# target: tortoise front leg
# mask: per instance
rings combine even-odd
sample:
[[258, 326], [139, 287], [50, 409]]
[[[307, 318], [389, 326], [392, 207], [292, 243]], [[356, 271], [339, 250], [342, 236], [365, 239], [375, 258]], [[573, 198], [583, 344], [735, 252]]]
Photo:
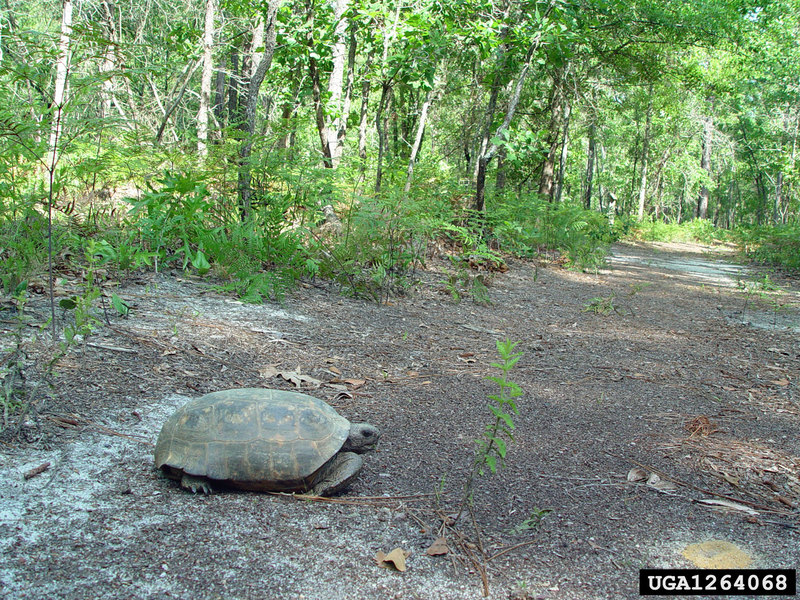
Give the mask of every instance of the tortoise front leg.
[[320, 477], [310, 491], [311, 494], [319, 496], [330, 496], [335, 494], [343, 489], [357, 476], [363, 465], [363, 460], [361, 456], [352, 452], [340, 452], [326, 465], [322, 469]]
[[212, 494], [212, 489], [207, 478], [194, 476], [187, 474], [183, 474], [181, 478], [181, 487], [194, 493], [201, 492], [205, 494]]

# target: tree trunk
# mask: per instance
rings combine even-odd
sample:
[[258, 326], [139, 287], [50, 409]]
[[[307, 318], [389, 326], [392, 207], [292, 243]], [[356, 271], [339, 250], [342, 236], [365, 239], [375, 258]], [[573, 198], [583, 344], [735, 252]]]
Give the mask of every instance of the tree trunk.
[[239, 49], [235, 46], [231, 47], [230, 62], [230, 70], [227, 107], [228, 105], [228, 120], [229, 124], [237, 128], [241, 126], [239, 119], [239, 95], [240, 83], [243, 74], [240, 71], [240, 64]]
[[161, 143], [164, 132], [171, 116], [180, 104], [184, 94], [193, 75], [203, 61], [195, 60], [187, 66], [182, 80], [175, 94], [175, 97], [172, 103], [165, 111], [163, 120], [156, 134], [156, 143]]
[[52, 185], [54, 172], [60, 156], [58, 145], [60, 140], [63, 122], [63, 114], [66, 97], [67, 79], [69, 71], [71, 55], [70, 48], [71, 43], [73, 7], [72, 0], [63, 0], [63, 7], [60, 38], [56, 63], [56, 75], [52, 106], [52, 117], [48, 147], [48, 163], [49, 179], [48, 184]]
[[211, 108], [211, 98], [212, 80], [214, 72], [213, 52], [214, 34], [214, 24], [216, 12], [215, 0], [206, 0], [203, 39], [202, 37], [203, 57], [200, 92], [200, 103], [197, 121], [197, 149], [200, 160], [204, 161], [208, 154], [208, 127]]
[[315, 121], [323, 158], [323, 164], [325, 168], [333, 168], [333, 162], [331, 154], [331, 147], [329, 143], [328, 128], [326, 124], [321, 92], [319, 72], [316, 59], [311, 55], [309, 58], [309, 74], [312, 84], [312, 98], [315, 114]]
[[[594, 168], [596, 148], [596, 125], [593, 120], [590, 125], [587, 156], [587, 166], [584, 179], [584, 208], [588, 210], [591, 208], [592, 189], [593, 183]], [[602, 210], [602, 206], [599, 208]]]
[[381, 192], [382, 174], [383, 159], [388, 136], [387, 130], [388, 125], [383, 115], [388, 105], [392, 86], [390, 82], [384, 82], [382, 85], [382, 91], [375, 119], [376, 128], [378, 136], [378, 159], [376, 171], [375, 193]]
[[348, 56], [346, 37], [349, 21], [344, 16], [350, 0], [335, 0], [334, 17], [335, 26], [334, 35], [334, 43], [332, 49], [332, 70], [327, 88], [328, 94], [327, 108], [326, 112], [332, 116], [330, 124], [326, 124], [325, 129], [326, 142], [329, 148], [327, 153], [331, 158], [332, 169], [337, 167], [341, 158], [343, 147], [339, 142], [339, 133], [346, 130], [347, 116], [344, 111], [344, 100], [345, 66]]
[[497, 161], [495, 183], [495, 192], [499, 194], [505, 189], [507, 178], [506, 160], [507, 156], [506, 147], [502, 147], [498, 150], [497, 157]]
[[48, 220], [48, 274], [53, 340], [54, 345], [56, 340], [56, 320], [54, 294], [53, 258], [52, 232], [55, 178], [56, 169], [59, 159], [59, 144], [61, 135], [67, 84], [71, 55], [70, 51], [73, 16], [73, 7], [72, 0], [63, 0], [63, 6], [60, 37], [56, 62], [56, 75], [52, 105], [51, 128], [48, 144], [47, 167], [46, 179]]
[[358, 149], [358, 155], [362, 165], [362, 169], [366, 167], [367, 150], [368, 107], [371, 85], [371, 80], [365, 76], [361, 86], [361, 104], [359, 126]]
[[[713, 137], [713, 118], [709, 115], [703, 119], [703, 131], [701, 161], [701, 168], [709, 179], [711, 178], [711, 152]], [[697, 209], [697, 218], [706, 220], [709, 200], [709, 190], [706, 184], [702, 185], [699, 193]]]
[[[534, 54], [541, 44], [542, 35], [539, 31], [528, 50], [525, 61], [515, 84], [509, 103], [504, 120], [495, 132], [494, 139], [501, 139], [514, 117]], [[485, 129], [480, 152], [477, 159], [476, 190], [473, 208], [476, 212], [483, 212], [485, 208], [485, 193], [486, 171], [489, 163], [497, 152], [498, 147], [494, 142], [487, 148], [489, 137], [489, 131]], [[545, 14], [545, 19], [552, 8], [551, 2]], [[491, 124], [491, 116], [487, 111], [487, 123]]]
[[294, 147], [296, 124], [294, 120], [297, 110], [300, 104], [300, 95], [302, 91], [303, 80], [299, 67], [294, 74], [294, 87], [291, 101], [284, 102], [281, 113], [281, 135], [278, 140], [277, 145], [278, 149], [286, 150]]
[[551, 96], [551, 116], [548, 131], [547, 141], [548, 149], [543, 167], [538, 190], [539, 195], [551, 202], [554, 200], [555, 189], [554, 185], [555, 167], [564, 119], [566, 102], [565, 81], [569, 68], [568, 64], [556, 70], [553, 77], [553, 84]]
[[559, 169], [555, 194], [555, 201], [560, 203], [562, 199], [565, 172], [568, 154], [569, 142], [569, 128], [571, 113], [571, 104], [567, 98], [566, 101], [564, 119], [563, 134], [559, 164]]
[[649, 85], [649, 96], [645, 127], [642, 143], [642, 164], [639, 189], [637, 218], [640, 222], [644, 219], [647, 185], [648, 163], [648, 159], [653, 102], [653, 84]]
[[117, 68], [117, 63], [115, 50], [117, 41], [115, 33], [116, 29], [114, 18], [114, 10], [109, 1], [104, 1], [103, 4], [106, 20], [105, 32], [109, 42], [105, 49], [99, 69], [102, 80], [101, 94], [101, 105], [100, 114], [102, 118], [106, 118], [110, 116], [112, 111], [112, 106], [116, 108], [122, 118], [126, 118], [124, 111], [115, 96], [114, 89], [113, 73]]
[[226, 64], [226, 57], [222, 56], [220, 59], [220, 63], [215, 76], [215, 97], [213, 109], [215, 118], [220, 128], [224, 127], [225, 115], [224, 109], [225, 105], [225, 98]]
[[410, 190], [413, 174], [414, 166], [422, 141], [429, 109], [433, 99], [433, 91], [429, 91], [422, 106], [417, 128], [415, 139], [412, 147], [407, 170], [407, 176], [406, 183], [404, 187], [404, 193], [408, 194]]
[[269, 5], [264, 20], [264, 51], [258, 63], [251, 72], [252, 75], [246, 83], [247, 94], [245, 100], [244, 118], [240, 120], [239, 128], [245, 135], [239, 151], [238, 190], [240, 214], [245, 219], [251, 212], [251, 189], [250, 156], [254, 139], [256, 119], [256, 111], [260, 87], [272, 62], [276, 44], [276, 16], [279, 0], [272, 0]]

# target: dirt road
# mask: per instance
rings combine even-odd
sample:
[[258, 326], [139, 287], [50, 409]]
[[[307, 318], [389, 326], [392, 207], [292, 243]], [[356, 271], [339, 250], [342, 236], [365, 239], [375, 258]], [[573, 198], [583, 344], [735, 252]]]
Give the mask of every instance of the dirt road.
[[[432, 260], [416, 292], [382, 307], [343, 297], [323, 282], [301, 288], [281, 305], [247, 305], [209, 290], [203, 281], [147, 274], [114, 289], [133, 309], [129, 318], [114, 318], [59, 363], [54, 395], [37, 399], [34, 410], [3, 433], [0, 459], [0, 597], [9, 598], [390, 599], [452, 600], [483, 597], [482, 568], [492, 598], [600, 599], [637, 598], [639, 568], [693, 566], [685, 551], [693, 543], [724, 540], [742, 553], [728, 555], [753, 567], [797, 568], [800, 558], [800, 351], [798, 290], [770, 291], [756, 285], [764, 276], [741, 273], [695, 247], [618, 247], [608, 269], [592, 275], [517, 260], [490, 281], [491, 305], [477, 304], [466, 294], [456, 303], [443, 284], [444, 262]], [[188, 398], [219, 389], [257, 386], [296, 389], [296, 385], [327, 401], [350, 420], [369, 420], [384, 431], [379, 451], [366, 457], [366, 468], [348, 492], [334, 501], [317, 502], [253, 493], [187, 494], [152, 468], [152, 445], [165, 418]], [[492, 416], [486, 407], [498, 339], [518, 340], [524, 355], [511, 375], [524, 389], [504, 468], [475, 482], [473, 515], [443, 532], [441, 518], [458, 505], [477, 439]], [[410, 552], [405, 573], [378, 567], [374, 555], [397, 548]], [[425, 552], [444, 532], [450, 553], [431, 557]], [[47, 314], [44, 298], [34, 298], [29, 305], [32, 322]], [[32, 363], [47, 355], [42, 345], [31, 340], [24, 347]], [[35, 383], [37, 368], [31, 363], [28, 382]]]

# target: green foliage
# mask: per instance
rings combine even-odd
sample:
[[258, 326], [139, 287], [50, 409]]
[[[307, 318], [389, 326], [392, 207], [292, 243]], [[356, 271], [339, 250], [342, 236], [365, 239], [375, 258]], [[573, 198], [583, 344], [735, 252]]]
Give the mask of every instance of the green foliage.
[[111, 298], [111, 302], [113, 307], [117, 313], [121, 317], [127, 317], [130, 313], [130, 308], [126, 302], [118, 295], [114, 293]]
[[607, 315], [613, 312], [618, 313], [618, 309], [614, 304], [615, 294], [612, 294], [606, 297], [596, 297], [589, 300], [583, 307], [582, 312], [592, 312], [601, 315]]
[[341, 234], [329, 240], [317, 237], [318, 274], [337, 281], [346, 293], [383, 304], [393, 295], [403, 295], [414, 283], [414, 273], [423, 265], [428, 241], [433, 229], [429, 215], [430, 204], [398, 193], [393, 193], [371, 198], [363, 198], [353, 206], [345, 221], [344, 230]]
[[280, 300], [302, 275], [313, 275], [315, 264], [305, 246], [302, 231], [295, 229], [282, 229], [285, 225], [285, 219], [281, 205], [271, 205], [257, 209], [245, 220], [232, 223], [226, 226], [203, 232], [197, 242], [204, 248], [203, 258], [207, 256], [206, 263], [215, 274], [230, 281], [219, 286], [222, 290], [235, 292], [248, 302], [259, 303], [266, 299]]
[[727, 237], [726, 232], [715, 227], [712, 222], [706, 219], [696, 219], [680, 223], [669, 223], [656, 219], [645, 219], [639, 223], [630, 218], [627, 230], [628, 237], [649, 241], [670, 242], [699, 242], [709, 244], [722, 241]]
[[482, 437], [476, 440], [476, 450], [472, 469], [466, 481], [459, 515], [471, 498], [473, 481], [476, 475], [484, 475], [487, 467], [494, 474], [500, 466], [504, 465], [509, 442], [513, 442], [515, 425], [512, 417], [519, 412], [515, 399], [523, 395], [520, 386], [509, 379], [509, 374], [523, 354], [514, 351], [520, 342], [504, 341], [498, 340], [495, 345], [502, 362], [496, 362], [490, 365], [500, 370], [501, 375], [488, 377], [489, 380], [497, 384], [499, 388], [498, 393], [489, 395], [489, 402], [487, 406], [491, 414], [491, 419], [486, 425]]
[[555, 204], [530, 197], [520, 199], [506, 197], [488, 212], [488, 221], [503, 248], [521, 256], [532, 256], [546, 249], [561, 251], [566, 258], [568, 265], [578, 269], [595, 270], [604, 264], [608, 245], [615, 237], [606, 217], [595, 211], [589, 211], [566, 202]]
[[789, 269], [800, 269], [800, 224], [788, 224], [775, 227], [757, 227], [737, 230], [734, 234], [734, 238], [743, 254], [749, 258], [765, 264], [773, 265]]
[[140, 245], [153, 253], [155, 270], [159, 270], [159, 263], [178, 262], [182, 270], [186, 270], [188, 265], [197, 262], [202, 268], [208, 264], [198, 254], [197, 241], [209, 230], [220, 226], [220, 216], [216, 211], [216, 205], [211, 201], [209, 191], [199, 178], [186, 174], [174, 175], [168, 172], [160, 181], [160, 188], [149, 184], [149, 189], [140, 200], [132, 201], [131, 224], [137, 231]]
[[[11, 295], [20, 283], [29, 279], [32, 275], [41, 273], [47, 264], [47, 222], [40, 214], [31, 210], [24, 218], [8, 218], [0, 221], [0, 259], [2, 263], [0, 270], [0, 280], [4, 292]], [[56, 254], [63, 248], [64, 230], [58, 226], [54, 231], [53, 245]], [[11, 217], [11, 215], [0, 215], [0, 217]]]
[[514, 527], [510, 531], [514, 534], [521, 534], [527, 532], [533, 532], [537, 531], [546, 515], [553, 511], [550, 509], [541, 509], [536, 506], [530, 516]]

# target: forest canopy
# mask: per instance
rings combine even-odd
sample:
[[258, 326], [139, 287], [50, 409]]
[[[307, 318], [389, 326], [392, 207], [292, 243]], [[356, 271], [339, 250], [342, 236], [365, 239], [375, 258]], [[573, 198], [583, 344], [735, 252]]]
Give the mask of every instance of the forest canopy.
[[500, 262], [503, 251], [527, 257], [548, 248], [558, 250], [573, 265], [592, 268], [602, 260], [605, 243], [636, 232], [657, 236], [683, 231], [706, 237], [729, 235], [760, 259], [800, 268], [797, 142], [800, 119], [800, 3], [796, 0], [466, 0], [283, 0], [121, 0], [7, 1], [0, 10], [0, 204], [4, 290], [13, 293], [45, 260], [49, 235], [56, 255], [120, 270], [168, 266], [218, 274], [231, 288], [251, 300], [277, 296], [298, 277], [318, 275], [338, 280], [347, 291], [380, 300], [407, 283], [404, 275], [424, 262], [427, 242], [442, 239], [463, 254]]

